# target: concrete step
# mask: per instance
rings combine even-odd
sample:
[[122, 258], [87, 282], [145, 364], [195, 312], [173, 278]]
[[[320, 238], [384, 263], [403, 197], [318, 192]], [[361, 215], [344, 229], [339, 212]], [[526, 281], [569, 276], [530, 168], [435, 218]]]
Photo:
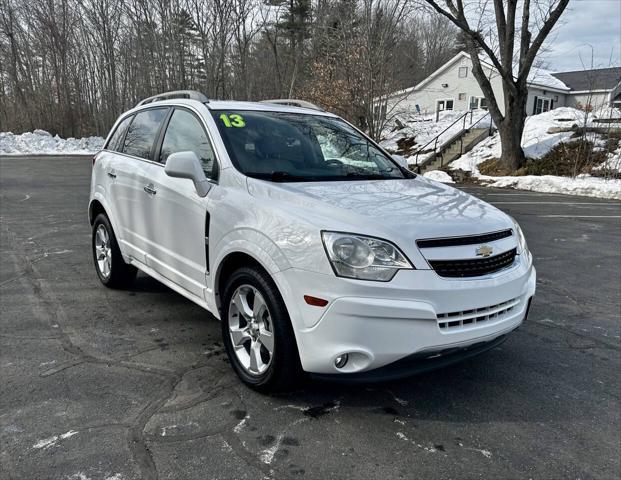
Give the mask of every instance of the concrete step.
[[447, 165], [458, 158], [464, 153], [468, 152], [477, 144], [489, 136], [489, 128], [485, 127], [486, 128], [474, 128], [465, 130], [462, 136], [446, 145], [438, 152], [441, 157], [438, 158], [431, 161], [421, 168], [423, 172], [437, 169]]

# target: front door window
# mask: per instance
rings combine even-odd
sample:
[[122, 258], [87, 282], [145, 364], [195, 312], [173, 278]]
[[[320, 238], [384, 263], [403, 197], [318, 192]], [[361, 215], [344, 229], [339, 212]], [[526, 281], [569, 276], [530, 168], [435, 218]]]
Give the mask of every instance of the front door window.
[[167, 159], [170, 154], [182, 151], [193, 151], [200, 160], [204, 171], [207, 177], [213, 179], [217, 178], [217, 163], [215, 160], [215, 155], [208, 137], [196, 116], [186, 110], [176, 109], [173, 114], [168, 125], [162, 144], [159, 161], [165, 164]]

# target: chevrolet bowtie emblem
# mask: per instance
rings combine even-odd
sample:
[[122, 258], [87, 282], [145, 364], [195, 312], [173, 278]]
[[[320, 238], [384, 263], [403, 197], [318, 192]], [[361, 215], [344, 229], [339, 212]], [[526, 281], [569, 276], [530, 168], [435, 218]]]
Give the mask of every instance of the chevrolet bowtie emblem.
[[476, 256], [488, 257], [493, 254], [493, 249], [492, 247], [487, 245], [482, 245], [484, 246], [479, 246], [475, 251]]

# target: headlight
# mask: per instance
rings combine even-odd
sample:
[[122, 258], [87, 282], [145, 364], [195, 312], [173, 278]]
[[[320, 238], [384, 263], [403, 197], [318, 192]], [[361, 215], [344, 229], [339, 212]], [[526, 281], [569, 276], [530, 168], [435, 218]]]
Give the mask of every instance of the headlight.
[[518, 243], [518, 249], [517, 253], [520, 254], [524, 253], [528, 253], [528, 248], [526, 240], [524, 235], [519, 225], [515, 219], [511, 219], [513, 220], [514, 227], [514, 231], [516, 235]]
[[387, 241], [371, 237], [353, 234], [333, 232], [322, 232], [322, 240], [332, 266], [337, 276], [357, 279], [381, 281], [390, 281], [399, 269], [414, 269], [402, 252], [394, 245]]

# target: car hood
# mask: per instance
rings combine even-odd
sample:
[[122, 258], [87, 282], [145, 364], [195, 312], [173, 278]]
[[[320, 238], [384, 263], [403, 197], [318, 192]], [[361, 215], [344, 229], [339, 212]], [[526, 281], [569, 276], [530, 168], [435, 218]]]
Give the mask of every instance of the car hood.
[[334, 223], [346, 223], [350, 229], [358, 227], [358, 233], [371, 233], [385, 230], [415, 238], [432, 238], [444, 236], [470, 235], [489, 232], [512, 227], [511, 218], [491, 205], [455, 188], [418, 176], [413, 179], [325, 182], [275, 183], [249, 179], [249, 192], [255, 196], [266, 196], [279, 201], [280, 208], [289, 206], [308, 219], [321, 218], [322, 228], [335, 228]]

